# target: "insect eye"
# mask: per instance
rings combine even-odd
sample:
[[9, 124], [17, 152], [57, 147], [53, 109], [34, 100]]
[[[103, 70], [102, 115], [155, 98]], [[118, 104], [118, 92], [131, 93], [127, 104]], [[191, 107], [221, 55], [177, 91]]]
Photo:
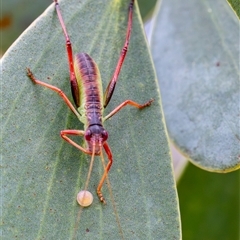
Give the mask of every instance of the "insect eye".
[[102, 137], [103, 141], [106, 141], [108, 137], [108, 135], [107, 131], [104, 130], [102, 133]]
[[85, 139], [88, 141], [90, 141], [92, 136], [92, 134], [90, 130], [87, 130], [85, 134]]

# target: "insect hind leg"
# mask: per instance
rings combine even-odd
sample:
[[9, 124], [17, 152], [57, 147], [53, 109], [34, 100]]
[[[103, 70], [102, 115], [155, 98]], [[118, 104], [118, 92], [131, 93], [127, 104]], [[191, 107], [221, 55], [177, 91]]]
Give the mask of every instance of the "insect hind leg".
[[72, 45], [63, 19], [60, 9], [59, 4], [57, 0], [54, 0], [55, 4], [55, 8], [58, 16], [58, 18], [64, 34], [66, 45], [66, 49], [68, 57], [69, 68], [70, 80], [71, 88], [74, 101], [77, 107], [79, 107], [79, 89], [75, 74], [74, 69], [74, 65], [73, 54]]
[[134, 0], [131, 0], [130, 4], [129, 5], [128, 22], [126, 34], [125, 42], [118, 60], [118, 62], [111, 80], [110, 81], [105, 91], [104, 96], [104, 108], [106, 108], [106, 107], [110, 101], [112, 96], [115, 89], [116, 84], [124, 61], [128, 50], [131, 32], [132, 28], [133, 10]]

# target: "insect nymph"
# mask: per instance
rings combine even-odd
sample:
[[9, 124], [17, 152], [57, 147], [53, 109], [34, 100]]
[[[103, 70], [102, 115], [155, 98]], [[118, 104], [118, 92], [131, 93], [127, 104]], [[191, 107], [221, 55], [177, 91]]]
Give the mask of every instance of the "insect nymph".
[[[95, 155], [103, 156], [102, 148], [104, 149], [108, 158], [108, 162], [97, 188], [97, 194], [101, 202], [106, 203], [101, 190], [101, 189], [113, 162], [113, 158], [111, 150], [107, 142], [108, 134], [103, 126], [103, 122], [111, 117], [125, 106], [130, 105], [140, 109], [151, 105], [152, 99], [143, 104], [139, 104], [131, 100], [126, 100], [112, 111], [107, 116], [103, 117], [103, 110], [108, 104], [112, 96], [124, 60], [128, 49], [132, 25], [133, 5], [135, 0], [131, 0], [129, 5], [128, 24], [125, 43], [123, 47], [115, 70], [112, 78], [109, 83], [103, 97], [102, 88], [102, 84], [99, 70], [97, 65], [91, 57], [86, 53], [78, 53], [73, 57], [71, 42], [64, 23], [57, 0], [54, 0], [57, 14], [65, 36], [68, 58], [70, 75], [70, 79], [72, 94], [76, 108], [73, 105], [63, 91], [56, 87], [41, 81], [37, 80], [29, 68], [27, 68], [27, 76], [36, 84], [38, 84], [48, 88], [58, 93], [72, 111], [84, 125], [84, 130], [61, 130], [61, 137], [66, 141], [85, 153], [92, 156], [92, 161]], [[77, 136], [83, 136], [86, 142], [86, 148], [81, 146], [69, 137], [74, 135]], [[86, 181], [85, 190], [87, 189], [87, 183]]]

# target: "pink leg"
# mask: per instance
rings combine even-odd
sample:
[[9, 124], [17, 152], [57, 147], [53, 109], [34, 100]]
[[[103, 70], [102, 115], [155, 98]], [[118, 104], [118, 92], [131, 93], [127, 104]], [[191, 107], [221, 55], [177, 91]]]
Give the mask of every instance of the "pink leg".
[[111, 167], [113, 162], [112, 153], [110, 148], [107, 142], [104, 142], [103, 145], [105, 151], [108, 157], [108, 162], [107, 166], [104, 171], [103, 175], [98, 185], [97, 190], [97, 194], [101, 202], [103, 202], [105, 204], [106, 202], [104, 198], [101, 190], [104, 182]]
[[139, 104], [131, 100], [127, 100], [122, 103], [106, 116], [104, 117], [104, 121], [111, 117], [119, 111], [124, 107], [127, 105], [131, 105], [139, 109], [146, 108], [144, 107], [150, 106], [153, 101], [153, 99], [150, 100], [143, 104]]
[[[85, 132], [82, 130], [62, 130], [60, 133], [61, 137], [66, 141], [77, 148], [78, 149], [86, 154], [92, 155], [92, 152], [89, 151], [78, 144], [71, 139], [67, 136], [65, 135], [85, 136], [84, 135]], [[97, 155], [96, 153], [95, 155]]]
[[121, 54], [118, 61], [115, 71], [112, 78], [107, 87], [104, 96], [104, 109], [107, 106], [111, 98], [115, 88], [121, 68], [125, 58], [128, 48], [130, 37], [132, 26], [132, 22], [133, 8], [134, 0], [132, 0], [129, 6], [128, 25], [127, 30], [125, 43], [123, 48], [122, 49]]
[[68, 34], [61, 14], [59, 5], [57, 0], [54, 0], [55, 4], [55, 7], [60, 23], [63, 30], [66, 42], [66, 46], [68, 57], [69, 67], [70, 75], [70, 79], [71, 81], [77, 78], [75, 78], [73, 63], [73, 58], [71, 42]]
[[74, 71], [74, 65], [72, 47], [71, 43], [70, 38], [67, 32], [66, 27], [63, 20], [58, 2], [57, 0], [54, 0], [55, 4], [55, 8], [61, 25], [65, 38], [66, 43], [66, 47], [68, 58], [69, 67], [70, 77], [71, 88], [74, 101], [77, 107], [79, 107], [80, 103], [79, 94], [79, 90], [78, 85]]
[[33, 83], [46, 87], [58, 93], [63, 100], [64, 100], [67, 105], [79, 119], [80, 117], [80, 115], [72, 104], [68, 98], [62, 90], [54, 86], [41, 81], [36, 79], [35, 77], [29, 68], [25, 69], [27, 70], [27, 74], [29, 78], [33, 81]]
[[[99, 182], [97, 189], [97, 194], [101, 202], [106, 203], [101, 190], [104, 182], [111, 167], [113, 162], [113, 159], [111, 150], [107, 142], [103, 142], [103, 147], [108, 157], [108, 162], [107, 166], [104, 171], [103, 175], [100, 181]], [[87, 154], [92, 155], [92, 152], [89, 151], [85, 149], [81, 146], [72, 140], [68, 137], [66, 135], [84, 136], [84, 134], [85, 132], [81, 130], [64, 130], [60, 132], [62, 138], [69, 143], [74, 146], [81, 151]], [[94, 155], [98, 155], [100, 154], [96, 154]]]

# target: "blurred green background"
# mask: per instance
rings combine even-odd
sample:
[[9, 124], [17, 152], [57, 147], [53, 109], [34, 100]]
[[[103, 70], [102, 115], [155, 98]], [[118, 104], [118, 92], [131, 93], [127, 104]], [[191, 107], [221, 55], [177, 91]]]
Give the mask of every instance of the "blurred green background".
[[213, 173], [202, 170], [189, 163], [184, 173], [178, 182], [178, 191], [180, 203], [180, 209], [182, 222], [183, 240], [201, 240], [203, 239], [208, 240], [225, 240], [230, 239], [235, 240], [239, 239], [239, 202], [239, 171], [237, 171], [225, 174]]

